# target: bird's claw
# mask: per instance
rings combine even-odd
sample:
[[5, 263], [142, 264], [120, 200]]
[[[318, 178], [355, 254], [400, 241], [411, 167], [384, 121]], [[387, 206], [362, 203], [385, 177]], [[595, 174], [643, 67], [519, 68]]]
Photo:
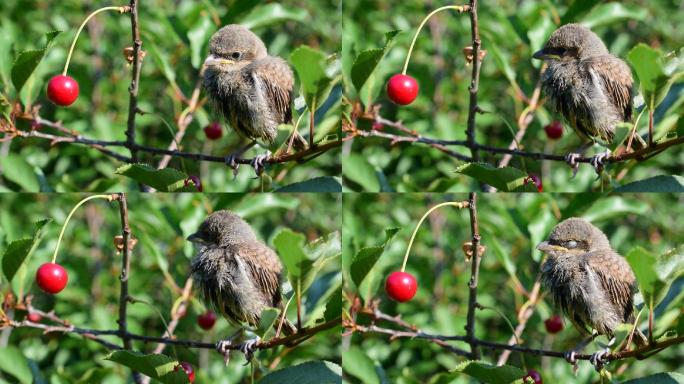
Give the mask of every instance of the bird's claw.
[[216, 347], [217, 352], [219, 352], [224, 358], [224, 363], [227, 365], [229, 361], [230, 355], [230, 347], [232, 344], [232, 339], [229, 339], [225, 340], [221, 340], [217, 342]]
[[569, 154], [565, 156], [565, 160], [568, 165], [572, 168], [572, 175], [571, 179], [575, 178], [578, 171], [579, 165], [577, 161], [581, 154], [577, 153], [569, 153]]
[[608, 362], [609, 361], [605, 360], [605, 355], [606, 355], [611, 351], [607, 348], [605, 349], [597, 352], [591, 355], [590, 360], [591, 364], [595, 367], [596, 371], [599, 372], [603, 369], [604, 365], [608, 363]]
[[599, 177], [600, 177], [602, 170], [603, 172], [605, 160], [611, 155], [611, 151], [607, 150], [605, 152], [597, 154], [598, 155], [593, 156], [591, 160], [591, 164], [594, 168]]
[[227, 156], [226, 156], [224, 161], [226, 165], [228, 165], [233, 171], [234, 180], [237, 177], [239, 165], [240, 165], [237, 161], [239, 157], [239, 154], [234, 153]]
[[249, 340], [246, 341], [241, 344], [239, 349], [245, 356], [246, 360], [247, 360], [245, 365], [249, 364], [252, 359], [253, 355], [256, 350], [257, 345], [260, 341], [260, 338], [257, 336], [256, 338]]
[[270, 159], [272, 154], [269, 150], [265, 153], [260, 155], [256, 155], [252, 161], [250, 163], [254, 169], [257, 176], [258, 178], [263, 172], [265, 167], [265, 163]]
[[573, 351], [566, 352], [564, 357], [567, 362], [574, 365], [575, 364], [577, 363], [576, 356], [576, 351], [572, 350]]

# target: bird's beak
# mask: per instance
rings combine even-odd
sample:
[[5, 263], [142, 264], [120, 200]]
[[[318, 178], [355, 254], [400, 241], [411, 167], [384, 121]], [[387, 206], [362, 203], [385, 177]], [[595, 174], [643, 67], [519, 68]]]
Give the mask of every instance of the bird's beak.
[[544, 60], [546, 57], [546, 53], [544, 49], [541, 49], [533, 54], [533, 58], [535, 59]]
[[545, 241], [543, 242], [542, 242], [535, 248], [540, 251], [546, 253], [559, 249], [559, 247], [555, 245], [549, 244], [549, 242]]
[[206, 66], [211, 66], [230, 65], [236, 63], [232, 60], [216, 57], [215, 55], [211, 54], [205, 59], [205, 61], [203, 65]]
[[561, 57], [560, 56], [553, 54], [549, 52], [545, 49], [541, 49], [533, 54], [533, 58], [536, 59], [541, 60], [554, 59], [558, 59]]
[[201, 239], [197, 233], [194, 233], [187, 237], [187, 240], [194, 243], [197, 243], [201, 242]]

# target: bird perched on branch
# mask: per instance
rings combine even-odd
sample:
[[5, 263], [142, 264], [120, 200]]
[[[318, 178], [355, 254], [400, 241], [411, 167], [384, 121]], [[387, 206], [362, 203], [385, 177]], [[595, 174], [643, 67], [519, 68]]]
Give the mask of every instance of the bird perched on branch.
[[[292, 71], [286, 61], [279, 57], [269, 56], [265, 46], [259, 37], [243, 26], [232, 24], [223, 27], [212, 36], [209, 43], [209, 54], [204, 63], [204, 73], [203, 86], [216, 109], [240, 136], [252, 141], [249, 145], [228, 156], [225, 161], [237, 172], [236, 159], [260, 140], [272, 145], [277, 136], [278, 125], [292, 122], [292, 111], [291, 106], [294, 80]], [[288, 142], [298, 149], [306, 149], [307, 143], [295, 130]], [[252, 164], [259, 175], [265, 161], [270, 157], [270, 153], [256, 157]]]
[[[550, 292], [554, 302], [566, 315], [573, 324], [581, 333], [589, 335], [593, 332], [613, 338], [615, 330], [621, 323], [634, 323], [633, 306], [633, 297], [636, 290], [635, 275], [626, 260], [612, 249], [606, 235], [598, 228], [581, 218], [568, 218], [554, 227], [547, 240], [538, 245], [537, 249], [549, 255], [542, 267], [542, 282]], [[645, 337], [638, 329], [635, 335], [635, 341], [639, 346], [647, 344]], [[604, 352], [595, 354], [592, 361], [597, 367]]]
[[[191, 263], [192, 277], [198, 286], [202, 299], [233, 324], [258, 325], [262, 311], [270, 307], [282, 309], [280, 286], [282, 265], [276, 252], [258, 240], [251, 226], [231, 211], [221, 210], [209, 215], [194, 234], [187, 239], [199, 246], [197, 252]], [[222, 340], [217, 345], [218, 351], [226, 356], [232, 340]], [[295, 326], [285, 319], [283, 323], [283, 331], [288, 335], [296, 332]], [[249, 357], [256, 341], [244, 343], [242, 349]]]
[[[543, 48], [534, 54], [534, 58], [544, 60], [548, 66], [541, 79], [544, 92], [549, 97], [552, 108], [561, 115], [583, 141], [592, 142], [600, 141], [607, 145], [613, 141], [617, 124], [631, 121], [632, 113], [632, 94], [633, 82], [631, 70], [625, 62], [610, 53], [601, 39], [589, 29], [578, 24], [567, 24], [557, 29], [551, 36]], [[594, 156], [592, 164], [598, 171], [602, 168], [603, 162], [610, 152]], [[566, 159], [576, 169], [575, 158], [580, 155], [571, 152]]]

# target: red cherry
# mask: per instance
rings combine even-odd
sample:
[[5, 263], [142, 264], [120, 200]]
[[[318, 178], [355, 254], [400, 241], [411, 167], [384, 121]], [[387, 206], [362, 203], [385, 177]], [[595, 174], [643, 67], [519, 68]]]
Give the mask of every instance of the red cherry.
[[374, 122], [372, 125], [372, 130], [375, 130], [382, 131], [384, 128], [383, 124], [379, 122]]
[[535, 370], [532, 369], [528, 370], [527, 375], [523, 377], [523, 382], [529, 382], [525, 379], [531, 379], [534, 383], [535, 384], [543, 384], [543, 381], [541, 375]]
[[556, 120], [545, 126], [544, 129], [548, 138], [553, 139], [558, 139], [562, 136], [563, 132], [563, 128], [560, 122]]
[[195, 379], [195, 373], [193, 368], [191, 364], [187, 362], [183, 361], [173, 369], [175, 370], [173, 371], [177, 371], [180, 366], [183, 370], [184, 370], [188, 377], [190, 383], [193, 383]]
[[213, 328], [217, 318], [216, 314], [212, 311], [208, 310], [206, 312], [201, 315], [197, 317], [197, 322], [200, 327], [205, 330], [209, 330], [209, 329]]
[[56, 75], [49, 80], [47, 88], [47, 96], [53, 103], [59, 106], [68, 106], [75, 102], [79, 94], [79, 87], [77, 81], [70, 77], [63, 75]]
[[207, 125], [204, 129], [205, 134], [208, 139], [212, 140], [216, 140], [222, 137], [222, 133], [223, 133], [220, 123], [216, 122], [212, 122], [211, 124]]
[[203, 190], [201, 182], [198, 176], [192, 175], [189, 176], [189, 177], [184, 180], [184, 186], [187, 187], [191, 182], [195, 186], [198, 192], [202, 192]]
[[30, 312], [29, 314], [28, 312], [27, 319], [31, 322], [38, 323], [42, 320], [42, 316], [39, 314], [35, 312]]
[[401, 105], [407, 105], [413, 102], [416, 98], [418, 94], [419, 88], [417, 81], [410, 76], [401, 74], [394, 74], [387, 83], [387, 89], [386, 89], [388, 97], [395, 103]]
[[405, 302], [410, 300], [415, 296], [417, 289], [417, 282], [414, 276], [405, 272], [393, 272], [388, 277], [385, 283], [385, 289], [388, 295], [394, 300], [400, 302]]
[[544, 321], [545, 327], [548, 333], [555, 334], [559, 332], [563, 329], [563, 323], [561, 317], [558, 315], [554, 315]]
[[68, 281], [68, 275], [65, 269], [61, 265], [54, 263], [43, 263], [36, 272], [36, 280], [39, 287], [47, 293], [54, 294], [58, 293], [64, 289]]
[[528, 174], [528, 176], [523, 179], [524, 186], [525, 185], [526, 185], [530, 182], [534, 182], [537, 188], [538, 192], [543, 192], [543, 187], [541, 179], [537, 175], [533, 174]]

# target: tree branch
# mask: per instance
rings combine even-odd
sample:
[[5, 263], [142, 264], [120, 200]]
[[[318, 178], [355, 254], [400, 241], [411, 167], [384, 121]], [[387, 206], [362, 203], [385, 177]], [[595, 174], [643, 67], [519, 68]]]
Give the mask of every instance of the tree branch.
[[141, 49], [142, 43], [138, 23], [138, 7], [137, 0], [130, 0], [130, 8], [133, 50], [131, 83], [129, 87], [129, 108], [126, 134], [127, 140], [127, 147], [130, 151], [131, 155], [131, 162], [138, 162], [135, 138], [135, 124], [136, 116], [139, 111], [137, 104], [138, 102], [138, 93], [141, 69]]

